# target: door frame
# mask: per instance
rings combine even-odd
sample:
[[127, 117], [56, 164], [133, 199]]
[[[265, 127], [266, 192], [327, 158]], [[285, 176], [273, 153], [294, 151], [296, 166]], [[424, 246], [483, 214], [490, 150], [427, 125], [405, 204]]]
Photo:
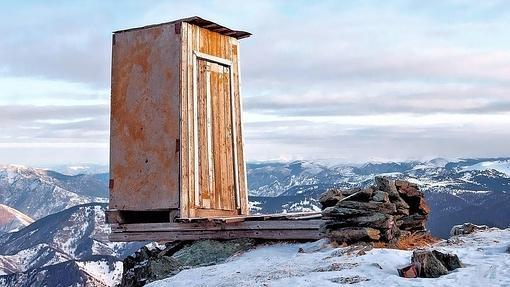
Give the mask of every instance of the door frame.
[[[237, 150], [237, 133], [234, 90], [233, 71], [233, 62], [229, 60], [193, 50], [192, 72], [193, 94], [193, 110], [194, 156], [194, 198], [195, 200], [193, 209], [199, 208], [200, 204], [200, 194], [198, 157], [198, 125], [197, 121], [198, 117], [198, 109], [197, 105], [198, 101], [198, 89], [197, 85], [198, 69], [198, 61], [203, 60], [215, 63], [223, 66], [229, 68], [229, 88], [230, 103], [233, 147], [232, 151], [233, 155], [234, 179], [235, 210], [239, 211], [241, 207], [240, 201], [239, 178]], [[209, 98], [211, 93], [206, 93]], [[210, 99], [208, 98], [206, 102], [210, 102]]]

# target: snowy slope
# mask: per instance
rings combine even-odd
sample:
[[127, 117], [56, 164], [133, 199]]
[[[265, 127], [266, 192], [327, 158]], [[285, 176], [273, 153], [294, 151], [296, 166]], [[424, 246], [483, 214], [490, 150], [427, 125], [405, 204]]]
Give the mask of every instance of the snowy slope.
[[510, 160], [498, 160], [494, 161], [486, 161], [482, 162], [472, 165], [464, 167], [463, 166], [463, 170], [469, 171], [474, 170], [491, 170], [489, 169], [495, 170], [510, 176]]
[[9, 165], [7, 166], [0, 166], [0, 204], [4, 204], [16, 209], [25, 214], [35, 219], [57, 212], [76, 205], [93, 202], [107, 202], [107, 186], [106, 179], [100, 175], [86, 175], [68, 176], [50, 171], [25, 167], [17, 165]]
[[[349, 248], [332, 248], [323, 241], [305, 244], [283, 244], [261, 247], [239, 256], [224, 264], [185, 270], [173, 277], [151, 283], [147, 286], [155, 287], [178, 286], [188, 287], [195, 286], [299, 286], [338, 286], [342, 283], [357, 282], [356, 286], [510, 286], [510, 256], [504, 251], [510, 243], [510, 230], [491, 229], [487, 231], [459, 237], [449, 243], [445, 241], [434, 246], [438, 250], [456, 253], [466, 266], [440, 278], [432, 279], [407, 279], [397, 276], [397, 269], [409, 263], [412, 251], [407, 251], [388, 249], [375, 249], [367, 251], [365, 255], [357, 255], [357, 252], [349, 252]], [[305, 249], [304, 253], [297, 252], [300, 248]]]
[[107, 238], [110, 229], [105, 222], [105, 210], [107, 205], [103, 203], [91, 203], [73, 207], [38, 220], [26, 227], [18, 231], [0, 236], [0, 286], [41, 286], [45, 284], [52, 286], [61, 281], [62, 272], [67, 273], [69, 278], [64, 279], [81, 287], [83, 282], [97, 281], [109, 287], [120, 278], [122, 264], [120, 260], [140, 247], [144, 243], [117, 243], [109, 242]]
[[5, 205], [0, 204], [0, 234], [9, 232], [16, 231], [34, 222], [34, 220], [28, 216], [15, 209]]

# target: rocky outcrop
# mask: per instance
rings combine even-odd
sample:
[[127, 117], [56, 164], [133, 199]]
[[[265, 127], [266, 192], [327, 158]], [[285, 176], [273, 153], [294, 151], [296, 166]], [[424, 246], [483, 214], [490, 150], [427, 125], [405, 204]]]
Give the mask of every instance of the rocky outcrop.
[[374, 186], [363, 189], [359, 188], [346, 190], [332, 189], [323, 194], [319, 199], [322, 206], [322, 215], [326, 222], [321, 226], [321, 230], [328, 238], [339, 243], [352, 243], [362, 241], [375, 241], [394, 242], [399, 236], [417, 232], [425, 232], [425, 225], [430, 209], [425, 201], [424, 196], [416, 184], [400, 180], [395, 180], [385, 177], [376, 177]]
[[470, 234], [477, 231], [486, 230], [488, 229], [488, 226], [484, 225], [477, 225], [470, 223], [465, 223], [461, 225], [457, 225], [453, 226], [450, 232], [450, 236], [456, 236], [461, 235]]
[[161, 245], [152, 243], [143, 247], [130, 256], [125, 259], [123, 263], [123, 268], [122, 283], [118, 286], [127, 287], [135, 287], [142, 286], [153, 281], [173, 276], [182, 270], [193, 267], [212, 265], [221, 263], [236, 253], [250, 249], [255, 246], [255, 241], [248, 239], [235, 239], [226, 241], [212, 240], [203, 240], [188, 242], [167, 243], [166, 245]]

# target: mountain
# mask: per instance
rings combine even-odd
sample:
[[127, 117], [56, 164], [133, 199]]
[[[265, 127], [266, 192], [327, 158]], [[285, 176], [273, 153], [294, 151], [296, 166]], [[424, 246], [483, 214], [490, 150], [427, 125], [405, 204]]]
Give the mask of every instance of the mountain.
[[248, 178], [251, 207], [254, 213], [296, 212], [303, 211], [320, 210], [318, 199], [321, 194], [331, 188], [345, 188], [362, 187], [370, 185], [376, 175], [384, 175], [417, 183], [424, 192], [432, 211], [429, 220], [429, 229], [437, 236], [446, 237], [452, 225], [467, 222], [486, 224], [503, 228], [510, 225], [510, 158], [483, 158], [479, 159], [460, 159], [453, 161], [438, 159], [423, 161], [372, 163], [360, 165], [323, 165], [308, 161], [303, 161], [248, 164]]
[[[99, 203], [89, 203], [91, 204], [78, 205], [40, 219], [18, 231], [0, 236], [0, 275], [0, 286], [43, 286], [41, 285], [56, 286], [65, 279], [81, 286], [83, 282], [103, 282], [105, 286], [112, 286], [108, 282], [119, 279], [122, 259], [143, 245], [143, 243], [113, 243], [108, 241], [107, 236], [109, 229], [105, 222], [105, 211], [108, 205]], [[15, 282], [23, 282], [23, 285]]]
[[34, 222], [34, 220], [28, 216], [15, 209], [2, 204], [0, 204], [0, 234], [16, 231]]
[[108, 174], [87, 175], [83, 174], [72, 176], [61, 174], [56, 172], [13, 165], [0, 166], [0, 204], [4, 204], [17, 210], [35, 219], [57, 212], [76, 205], [92, 202], [107, 202], [108, 192], [108, 188], [107, 184], [108, 178]]
[[48, 170], [52, 170], [62, 174], [70, 175], [89, 174], [105, 174], [109, 172], [109, 165], [100, 164], [82, 163], [66, 165], [62, 165], [48, 166], [41, 169]]

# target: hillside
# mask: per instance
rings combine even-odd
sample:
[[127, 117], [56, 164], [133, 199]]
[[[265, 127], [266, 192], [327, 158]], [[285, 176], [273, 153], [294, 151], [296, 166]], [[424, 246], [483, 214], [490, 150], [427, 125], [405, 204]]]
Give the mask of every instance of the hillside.
[[24, 227], [25, 227], [34, 222], [34, 220], [28, 216], [15, 209], [2, 204], [0, 204], [0, 234], [16, 231]]
[[35, 219], [38, 219], [50, 214], [61, 211], [65, 209], [76, 205], [93, 202], [107, 202], [108, 193], [107, 184], [107, 174], [87, 175], [82, 174], [73, 176], [64, 175], [56, 172], [13, 165], [0, 166], [0, 203], [15, 209]]
[[[76, 206], [40, 219], [19, 231], [0, 236], [0, 275], [0, 286], [39, 286], [45, 283], [49, 286], [55, 286], [63, 279], [63, 273], [66, 281], [77, 283], [93, 280], [106, 281], [117, 280], [121, 269], [121, 259], [130, 254], [142, 245], [142, 243], [113, 243], [108, 241], [107, 236], [109, 230], [104, 221], [104, 212], [107, 204], [96, 204], [92, 203]], [[18, 283], [22, 281], [24, 285]]]

